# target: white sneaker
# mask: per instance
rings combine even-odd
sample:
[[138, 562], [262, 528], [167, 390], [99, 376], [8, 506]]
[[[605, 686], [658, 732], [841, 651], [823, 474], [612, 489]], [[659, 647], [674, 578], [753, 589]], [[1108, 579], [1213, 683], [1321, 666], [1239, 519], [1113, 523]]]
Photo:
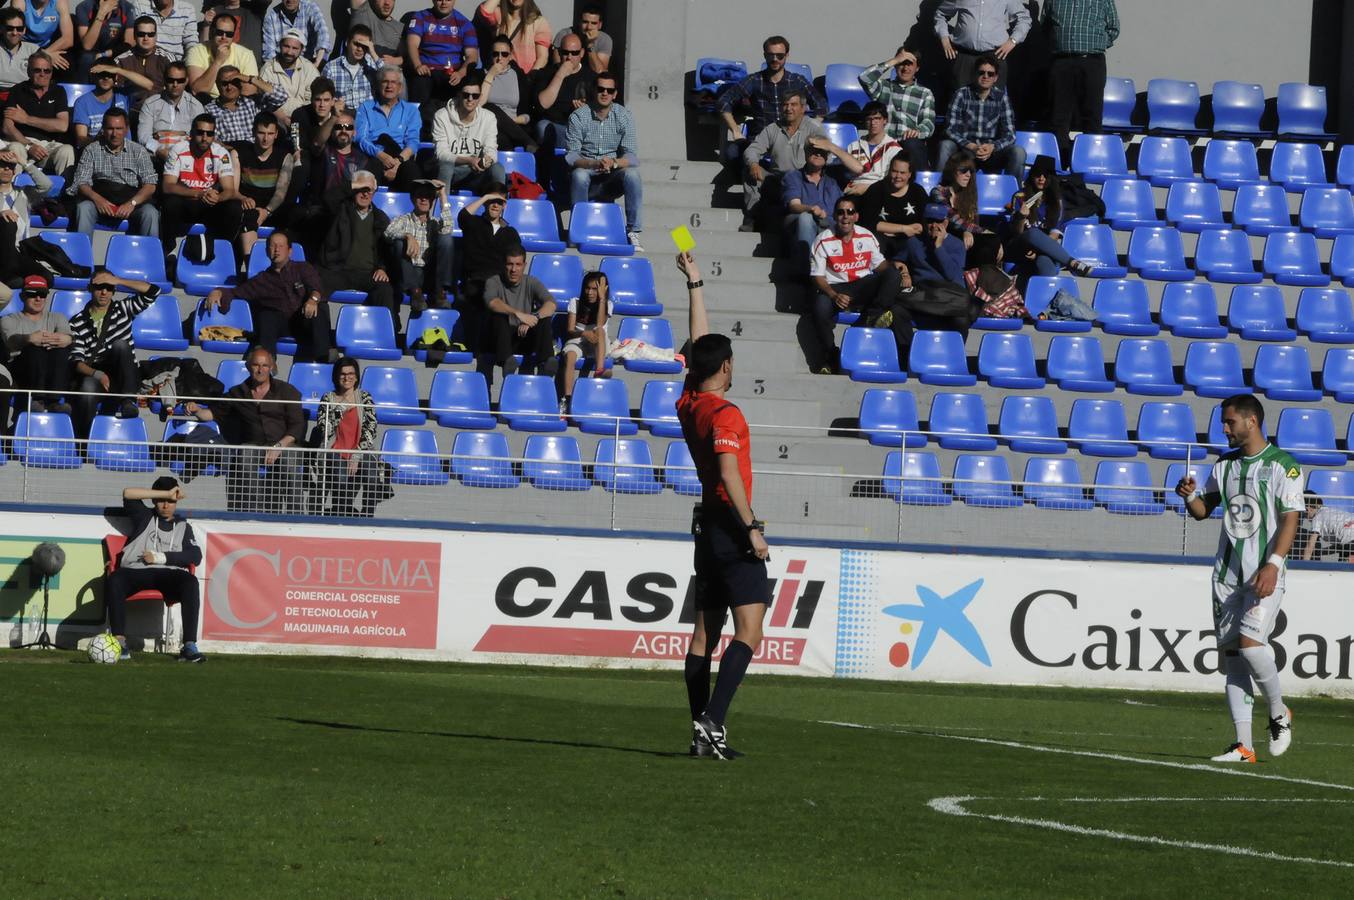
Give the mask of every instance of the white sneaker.
[[1281, 716], [1272, 718], [1268, 725], [1270, 735], [1269, 754], [1274, 757], [1280, 756], [1288, 750], [1292, 739], [1292, 717], [1291, 710], [1285, 709], [1285, 713]]
[[1217, 762], [1241, 762], [1253, 764], [1257, 762], [1255, 753], [1249, 748], [1238, 742], [1231, 745], [1224, 753], [1211, 757], [1211, 760]]
[[627, 238], [634, 249], [636, 253], [644, 253], [645, 250], [640, 241], [640, 237], [639, 232], [633, 231], [627, 231]]

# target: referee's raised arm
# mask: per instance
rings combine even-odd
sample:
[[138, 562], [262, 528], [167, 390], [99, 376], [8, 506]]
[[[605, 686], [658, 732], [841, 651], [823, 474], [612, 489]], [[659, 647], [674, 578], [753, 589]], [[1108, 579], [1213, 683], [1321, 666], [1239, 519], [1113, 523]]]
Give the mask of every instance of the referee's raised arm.
[[678, 253], [676, 258], [677, 266], [687, 279], [689, 307], [689, 336], [691, 343], [710, 332], [703, 296], [703, 280], [699, 266], [693, 254], [689, 252]]

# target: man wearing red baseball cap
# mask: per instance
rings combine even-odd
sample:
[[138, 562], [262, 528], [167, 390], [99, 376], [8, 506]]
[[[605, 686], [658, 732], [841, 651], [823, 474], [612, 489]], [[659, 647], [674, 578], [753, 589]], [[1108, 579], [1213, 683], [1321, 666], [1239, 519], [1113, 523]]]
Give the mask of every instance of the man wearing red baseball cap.
[[53, 312], [48, 306], [49, 286], [47, 279], [40, 275], [29, 275], [24, 280], [20, 295], [23, 307], [18, 313], [0, 318], [0, 333], [16, 389], [26, 389], [39, 392], [24, 398], [25, 405], [20, 408], [35, 412], [53, 412], [70, 413], [70, 407], [60, 400], [60, 394], [69, 389], [69, 357], [72, 340], [69, 322], [65, 315]]

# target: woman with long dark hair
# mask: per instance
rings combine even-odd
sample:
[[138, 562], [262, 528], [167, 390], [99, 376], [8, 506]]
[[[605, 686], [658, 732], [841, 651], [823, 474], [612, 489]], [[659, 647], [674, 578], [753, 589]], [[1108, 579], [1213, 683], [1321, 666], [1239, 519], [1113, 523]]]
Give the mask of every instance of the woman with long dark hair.
[[535, 0], [484, 0], [477, 9], [475, 16], [476, 26], [492, 35], [501, 35], [508, 38], [512, 46], [515, 62], [523, 72], [529, 72], [546, 67], [549, 61], [549, 49], [554, 35], [549, 22], [541, 12]]
[[1070, 255], [1061, 243], [1063, 219], [1063, 209], [1054, 160], [1048, 156], [1037, 156], [1027, 175], [1025, 183], [1013, 196], [1007, 208], [1011, 218], [1007, 256], [1014, 261], [1023, 275], [1055, 276], [1064, 266], [1078, 276], [1088, 276], [1093, 268]]
[[947, 230], [963, 240], [966, 248], [971, 249], [974, 242], [974, 236], [986, 230], [979, 222], [976, 184], [975, 180], [976, 160], [972, 153], [961, 150], [951, 155], [945, 165], [940, 182], [931, 190], [930, 197], [932, 202], [948, 207]]
[[538, 144], [528, 130], [530, 118], [526, 111], [534, 106], [535, 100], [530, 81], [516, 64], [511, 41], [505, 36], [495, 36], [487, 55], [482, 88], [483, 95], [482, 109], [493, 114], [498, 124], [498, 147], [503, 148], [521, 147], [532, 154], [538, 150]]
[[607, 336], [607, 324], [610, 312], [609, 282], [606, 275], [600, 271], [589, 271], [583, 278], [578, 298], [569, 302], [564, 348], [563, 389], [561, 401], [561, 413], [567, 412], [577, 377], [576, 365], [580, 359], [584, 361], [584, 369], [591, 369], [592, 377], [611, 377], [611, 372], [606, 368]]
[[[332, 452], [319, 455], [314, 471], [320, 482], [312, 500], [312, 511], [322, 512], [326, 494], [331, 502], [327, 515], [372, 517], [377, 502], [391, 495], [374, 454], [377, 424], [374, 402], [370, 394], [360, 388], [360, 366], [354, 358], [343, 356], [334, 364], [332, 372], [333, 389], [321, 398], [316, 428], [319, 446]], [[359, 492], [362, 496], [361, 512], [354, 512], [353, 502]]]

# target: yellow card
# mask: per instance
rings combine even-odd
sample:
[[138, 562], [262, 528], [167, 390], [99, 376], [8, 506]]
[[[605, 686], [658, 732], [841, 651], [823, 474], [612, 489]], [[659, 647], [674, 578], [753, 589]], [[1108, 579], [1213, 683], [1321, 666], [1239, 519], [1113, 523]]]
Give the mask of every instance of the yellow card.
[[687, 253], [693, 251], [696, 246], [696, 242], [689, 229], [685, 226], [679, 226], [671, 230], [671, 236], [677, 249], [681, 253]]

